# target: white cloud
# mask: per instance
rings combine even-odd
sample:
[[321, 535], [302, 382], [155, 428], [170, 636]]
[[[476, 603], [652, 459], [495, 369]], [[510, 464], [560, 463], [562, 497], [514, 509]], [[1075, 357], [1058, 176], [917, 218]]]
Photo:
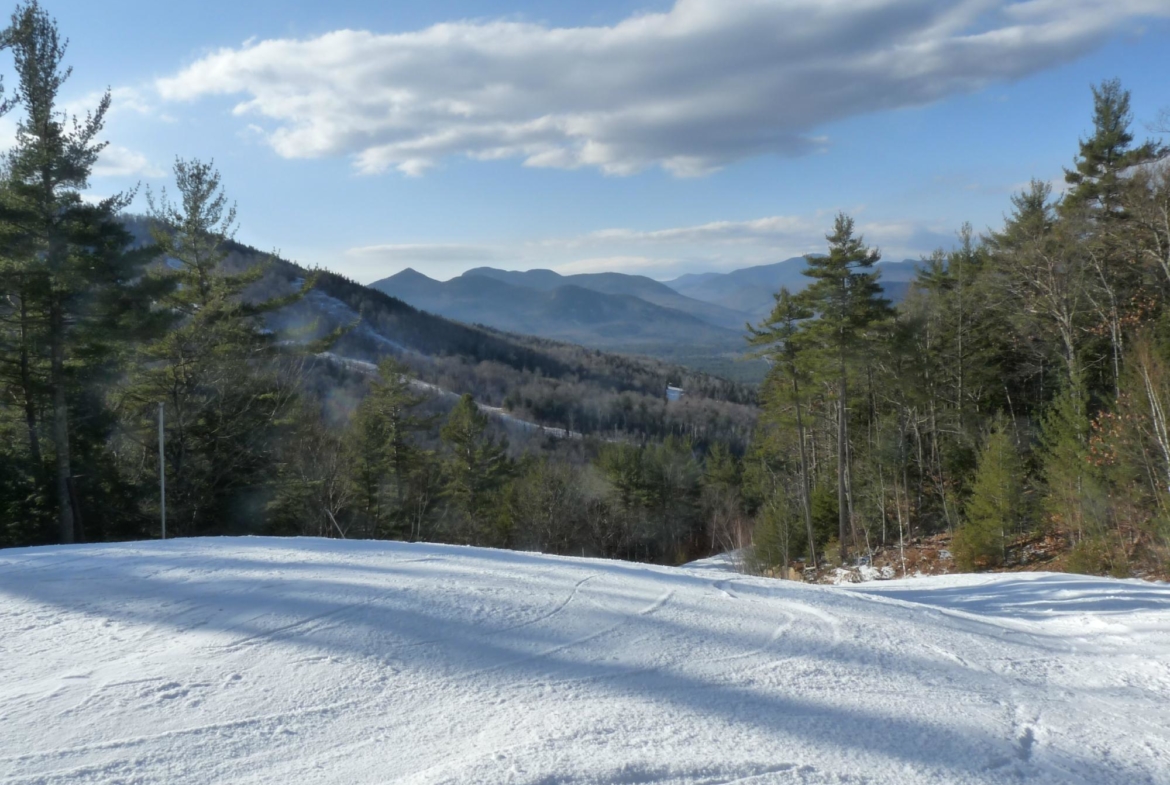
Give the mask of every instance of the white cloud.
[[251, 41], [207, 55], [156, 86], [165, 100], [193, 100], [209, 95], [242, 95], [234, 113], [264, 124], [267, 141], [284, 157], [351, 156], [360, 172], [377, 173], [391, 168], [418, 176], [452, 155], [481, 159], [518, 158], [530, 167], [594, 167], [619, 176], [656, 165], [679, 176], [698, 176], [735, 161], [764, 154], [799, 155], [823, 150], [827, 140], [815, 130], [834, 120], [892, 108], [920, 105], [1030, 74], [1087, 53], [1123, 25], [1170, 14], [1165, 0], [679, 0], [668, 12], [637, 15], [610, 27], [557, 28], [509, 21], [456, 22], [398, 35], [344, 29], [314, 38]]
[[145, 155], [121, 146], [109, 145], [102, 152], [92, 171], [95, 176], [110, 177], [142, 177], [155, 178], [165, 176], [166, 172], [160, 168], [152, 164]]
[[483, 246], [448, 244], [387, 244], [352, 248], [345, 253], [349, 256], [360, 259], [390, 263], [449, 263], [491, 261], [497, 258], [497, 250]]
[[610, 229], [598, 231], [574, 241], [580, 244], [594, 244], [608, 242], [619, 242], [645, 244], [684, 244], [707, 243], [739, 244], [787, 238], [805, 237], [820, 230], [825, 222], [816, 220], [816, 216], [773, 216], [747, 221], [718, 221], [695, 226], [648, 231], [637, 231], [626, 229]]
[[[434, 278], [449, 278], [476, 266], [489, 265], [518, 269], [551, 268], [563, 274], [612, 271], [646, 275], [665, 280], [688, 272], [725, 271], [774, 262], [826, 249], [825, 234], [831, 227], [835, 212], [825, 211], [805, 215], [765, 217], [746, 221], [723, 221], [653, 230], [611, 228], [577, 236], [495, 245], [408, 244], [367, 246], [348, 250], [334, 268], [366, 282], [412, 267]], [[938, 221], [917, 220], [859, 221], [857, 229], [869, 244], [878, 246], [889, 261], [916, 257], [954, 242], [954, 227]], [[865, 207], [852, 209], [855, 215], [864, 215]]]
[[615, 256], [611, 257], [585, 258], [559, 264], [552, 269], [564, 275], [605, 272], [613, 272], [634, 273], [653, 276], [655, 272], [664, 270], [668, 272], [679, 262], [675, 258], [657, 258], [642, 256]]
[[[147, 117], [157, 115], [157, 107], [142, 90], [132, 87], [119, 87], [110, 89], [111, 104], [107, 117], [112, 118], [120, 115], [129, 114]], [[62, 103], [62, 111], [69, 115], [83, 117], [96, 108], [106, 91], [102, 90], [89, 93]]]

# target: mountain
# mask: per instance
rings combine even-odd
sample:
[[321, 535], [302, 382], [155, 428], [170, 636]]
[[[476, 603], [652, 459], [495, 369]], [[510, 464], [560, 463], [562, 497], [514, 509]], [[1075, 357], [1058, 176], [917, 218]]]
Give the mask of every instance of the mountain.
[[[752, 321], [763, 318], [771, 311], [774, 293], [782, 287], [788, 287], [793, 293], [806, 287], [810, 279], [803, 275], [808, 263], [804, 257], [796, 257], [777, 263], [746, 268], [727, 273], [708, 273], [685, 275], [666, 284], [683, 296], [747, 314]], [[917, 267], [917, 262], [909, 260], [901, 262], [883, 262], [876, 265], [882, 274], [881, 281], [887, 297], [897, 303], [905, 298]]]
[[[536, 425], [610, 438], [618, 431], [634, 439], [659, 438], [682, 431], [693, 435], [697, 444], [722, 441], [742, 449], [756, 419], [755, 392], [751, 387], [678, 364], [642, 356], [609, 353], [543, 337], [513, 334], [451, 320], [419, 309], [385, 293], [323, 270], [314, 273], [244, 246], [234, 246], [229, 268], [237, 270], [264, 263], [268, 271], [253, 293], [258, 300], [282, 296], [313, 282], [305, 297], [269, 316], [269, 326], [284, 342], [301, 343], [341, 333], [319, 360], [309, 364], [307, 384], [319, 392], [329, 411], [342, 415], [360, 400], [370, 364], [392, 355], [407, 363], [419, 380], [447, 392], [472, 394], [476, 402]], [[577, 295], [601, 296], [575, 287], [550, 298], [551, 306], [572, 314], [581, 311]], [[668, 384], [687, 389], [686, 405], [667, 403], [665, 393]], [[425, 289], [438, 283], [414, 272], [401, 278]], [[728, 370], [755, 373], [748, 363], [727, 362]], [[694, 358], [712, 363], [708, 348], [699, 348]], [[495, 284], [512, 289], [508, 284], [480, 279], [469, 285]], [[633, 305], [653, 309], [658, 307], [637, 300]], [[719, 331], [701, 322], [701, 329]]]
[[629, 276], [560, 276], [550, 270], [521, 273], [480, 269], [442, 283], [410, 269], [370, 285], [374, 288], [423, 310], [470, 324], [481, 324], [502, 330], [573, 342], [600, 349], [642, 352], [657, 356], [669, 356], [680, 347], [699, 348], [714, 356], [737, 352], [743, 347], [743, 315], [734, 317], [739, 330], [718, 326], [682, 310], [660, 305], [628, 292], [635, 291], [689, 308], [724, 313], [723, 309], [689, 299], [652, 280]]
[[464, 277], [475, 276], [488, 277], [523, 287], [545, 291], [550, 291], [563, 286], [571, 285], [606, 294], [633, 296], [650, 303], [686, 313], [714, 325], [742, 333], [749, 314], [683, 295], [668, 285], [644, 276], [610, 272], [563, 276], [551, 270], [509, 271], [486, 267], [466, 271]]

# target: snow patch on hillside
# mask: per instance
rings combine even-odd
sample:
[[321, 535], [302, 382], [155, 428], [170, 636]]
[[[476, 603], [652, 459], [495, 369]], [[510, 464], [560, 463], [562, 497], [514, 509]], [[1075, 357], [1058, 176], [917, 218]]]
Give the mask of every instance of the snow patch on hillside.
[[249, 537], [0, 551], [0, 783], [647, 783], [1170, 783], [1170, 586], [1047, 574], [944, 577], [829, 587], [738, 576], [724, 569], [679, 569], [444, 546]]

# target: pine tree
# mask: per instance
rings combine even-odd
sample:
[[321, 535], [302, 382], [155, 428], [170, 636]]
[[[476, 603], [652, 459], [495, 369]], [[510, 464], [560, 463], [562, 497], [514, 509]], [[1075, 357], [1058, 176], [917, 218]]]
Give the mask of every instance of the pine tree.
[[955, 534], [953, 549], [957, 565], [965, 571], [972, 571], [980, 567], [1000, 566], [1004, 561], [1008, 536], [1017, 529], [1024, 516], [1023, 466], [1012, 433], [1007, 425], [1000, 423], [990, 434], [979, 457], [971, 494], [965, 508], [965, 521]]
[[1089, 291], [1094, 274], [1080, 229], [1068, 220], [1062, 220], [1051, 199], [1052, 189], [1048, 183], [1033, 180], [1027, 190], [1012, 197], [1013, 209], [1002, 230], [988, 237], [998, 292], [1006, 307], [1000, 309], [1004, 317], [1015, 321], [1015, 328], [1020, 337], [1031, 344], [1038, 361], [1051, 362], [1054, 336], [1058, 353], [1066, 368], [1065, 382], [1079, 384], [1083, 382], [1081, 350], [1091, 306]]
[[302, 297], [307, 285], [277, 297], [257, 300], [248, 293], [266, 272], [261, 264], [238, 273], [227, 270], [228, 246], [235, 229], [236, 211], [228, 202], [213, 164], [178, 159], [174, 167], [179, 202], [173, 204], [166, 195], [149, 195], [151, 230], [161, 262], [149, 276], [161, 291], [158, 310], [169, 318], [172, 327], [160, 339], [141, 348], [135, 370], [123, 392], [123, 405], [136, 416], [134, 431], [144, 452], [142, 466], [149, 467], [157, 460], [152, 445], [158, 405], [165, 405], [168, 514], [174, 533], [193, 534], [219, 529], [240, 515], [236, 497], [277, 470], [276, 435], [296, 406], [299, 362], [278, 346], [262, 317]]
[[1101, 217], [1110, 218], [1124, 217], [1124, 173], [1128, 169], [1155, 161], [1167, 154], [1170, 150], [1152, 141], [1147, 141], [1138, 147], [1133, 147], [1131, 93], [1121, 87], [1120, 80], [1112, 79], [1092, 87], [1094, 103], [1092, 136], [1081, 140], [1079, 153], [1072, 170], [1065, 169], [1065, 182], [1074, 187], [1066, 194], [1063, 204], [1065, 210], [1088, 208]]
[[272, 483], [272, 498], [266, 506], [267, 520], [266, 532], [273, 535], [330, 537], [348, 536], [353, 527], [345, 514], [353, 503], [354, 485], [350, 476], [347, 452], [339, 429], [330, 427], [323, 419], [318, 402], [301, 399], [292, 407], [276, 451], [277, 464]]
[[1086, 292], [1103, 330], [1107, 333], [1112, 357], [1112, 386], [1115, 396], [1120, 392], [1125, 325], [1136, 296], [1142, 288], [1141, 271], [1134, 258], [1132, 230], [1129, 226], [1131, 193], [1144, 187], [1143, 179], [1134, 181], [1131, 174], [1167, 155], [1170, 149], [1150, 141], [1133, 148], [1132, 116], [1129, 91], [1123, 89], [1116, 78], [1092, 88], [1094, 103], [1092, 136], [1081, 140], [1074, 170], [1066, 170], [1066, 181], [1071, 187], [1060, 206], [1066, 220], [1094, 223], [1093, 231], [1081, 230], [1077, 239], [1087, 256], [1093, 274]]
[[715, 553], [718, 548], [724, 552], [743, 548], [743, 516], [741, 488], [742, 484], [742, 467], [739, 461], [724, 444], [717, 444], [707, 453], [702, 480], [702, 503], [710, 534], [710, 550]]
[[702, 522], [698, 515], [702, 473], [691, 440], [671, 435], [658, 444], [648, 445], [644, 451], [643, 462], [651, 520], [655, 529], [652, 533], [661, 556], [670, 562], [679, 563], [686, 560], [689, 555], [700, 550], [698, 543]]
[[128, 251], [132, 239], [117, 219], [117, 214], [129, 201], [129, 195], [118, 195], [93, 204], [82, 199], [91, 171], [105, 145], [98, 140], [112, 100], [108, 91], [84, 119], [69, 118], [58, 106], [58, 94], [72, 71], [62, 65], [67, 48], [55, 22], [36, 1], [19, 4], [3, 37], [3, 45], [13, 52], [18, 83], [15, 99], [26, 113], [18, 125], [16, 144], [6, 159], [8, 180], [0, 207], [0, 222], [10, 227], [3, 237], [6, 287], [13, 280], [20, 319], [20, 376], [30, 450], [34, 456], [41, 451], [36, 399], [43, 390], [51, 416], [48, 439], [53, 455], [53, 491], [60, 542], [70, 543], [79, 537], [81, 502], [74, 485], [72, 407], [77, 403], [79, 363], [105, 362], [111, 354], [114, 335], [123, 340], [132, 336], [139, 325], [129, 314], [141, 314], [148, 301], [132, 283], [138, 280], [147, 255]]
[[506, 454], [506, 444], [498, 442], [487, 433], [488, 419], [478, 408], [470, 394], [464, 394], [452, 410], [439, 433], [449, 452], [445, 467], [444, 493], [458, 519], [456, 524], [465, 528], [472, 540], [498, 542], [502, 533], [493, 529], [495, 508], [498, 501], [498, 494], [511, 473], [512, 468]]
[[792, 557], [799, 547], [801, 538], [800, 525], [801, 514], [795, 508], [800, 505], [794, 503], [782, 486], [777, 486], [767, 498], [758, 513], [753, 538], [753, 561], [758, 572], [777, 567], [781, 577], [786, 578]]
[[794, 410], [801, 478], [800, 503], [807, 531], [810, 564], [816, 568], [816, 544], [813, 528], [811, 493], [811, 482], [807, 452], [801, 384], [807, 375], [801, 364], [802, 349], [800, 342], [802, 323], [814, 316], [814, 312], [798, 298], [793, 296], [785, 286], [775, 296], [776, 302], [768, 319], [756, 329], [749, 326], [749, 344], [758, 347], [757, 355], [769, 358], [771, 369], [765, 389], [775, 393], [766, 399], [765, 405], [769, 410], [782, 408], [788, 398]]
[[407, 498], [411, 477], [420, 452], [411, 436], [429, 427], [430, 421], [411, 412], [427, 399], [412, 390], [409, 368], [391, 357], [380, 363], [378, 379], [372, 382], [370, 392], [359, 406], [350, 427], [347, 442], [358, 501], [366, 524], [372, 533], [387, 534], [386, 527], [399, 527], [407, 523]]
[[1074, 383], [1065, 386], [1044, 414], [1041, 430], [1041, 477], [1044, 485], [1043, 508], [1051, 524], [1070, 533], [1075, 540], [1099, 534], [1106, 523], [1105, 498], [1100, 475], [1090, 458], [1090, 423], [1087, 395], [1082, 384]]
[[850, 514], [852, 497], [849, 475], [849, 449], [848, 424], [849, 366], [858, 351], [869, 339], [873, 326], [892, 317], [890, 302], [884, 298], [878, 281], [880, 273], [872, 269], [880, 259], [880, 252], [866, 246], [862, 237], [855, 235], [855, 221], [844, 214], [838, 214], [833, 232], [825, 238], [829, 241], [829, 255], [807, 257], [808, 267], [804, 273], [814, 280], [801, 295], [801, 299], [817, 316], [806, 323], [805, 332], [808, 341], [819, 348], [837, 383], [837, 463], [840, 557], [843, 563], [848, 559], [848, 545], [851, 528]]

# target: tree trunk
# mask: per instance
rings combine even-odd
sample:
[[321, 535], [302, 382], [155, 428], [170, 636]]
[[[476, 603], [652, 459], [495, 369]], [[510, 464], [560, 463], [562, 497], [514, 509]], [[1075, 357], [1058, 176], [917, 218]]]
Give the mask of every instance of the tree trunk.
[[72, 476], [69, 437], [69, 430], [64, 362], [64, 316], [57, 296], [53, 295], [50, 302], [49, 329], [51, 362], [50, 367], [50, 384], [52, 395], [54, 449], [56, 456], [56, 489], [60, 541], [66, 545], [75, 542], [75, 524], [71, 500], [70, 485]]
[[33, 392], [29, 345], [30, 339], [29, 317], [26, 293], [26, 287], [22, 287], [20, 298], [20, 381], [24, 400], [23, 406], [29, 443], [30, 455], [38, 474], [43, 470], [43, 462], [37, 425], [35, 399]]
[[802, 414], [799, 387], [794, 368], [792, 371], [792, 379], [799, 446], [799, 452], [803, 498], [803, 511], [806, 524], [811, 567], [817, 568], [816, 548], [811, 509], [811, 493]]
[[840, 559], [843, 566], [848, 560], [848, 546], [847, 541], [849, 530], [847, 479], [846, 463], [848, 459], [847, 442], [847, 426], [846, 422], [847, 410], [846, 398], [847, 394], [847, 380], [843, 354], [841, 360], [839, 385], [838, 428], [838, 493], [839, 515], [839, 539]]

